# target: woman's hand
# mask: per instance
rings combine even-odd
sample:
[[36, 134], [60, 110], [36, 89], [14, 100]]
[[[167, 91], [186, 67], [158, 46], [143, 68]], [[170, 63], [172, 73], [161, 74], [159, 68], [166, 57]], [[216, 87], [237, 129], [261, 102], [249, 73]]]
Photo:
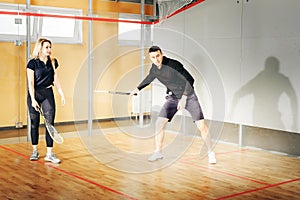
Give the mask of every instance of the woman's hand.
[[40, 111], [38, 110], [39, 106], [39, 105], [35, 99], [32, 99], [32, 104], [31, 104], [33, 108], [37, 111]]
[[61, 98], [62, 106], [64, 106], [66, 102], [66, 101], [63, 90], [61, 89], [63, 88], [59, 88], [58, 91], [59, 95], [60, 93]]
[[64, 96], [61, 97], [62, 106], [64, 106], [66, 102], [66, 101]]

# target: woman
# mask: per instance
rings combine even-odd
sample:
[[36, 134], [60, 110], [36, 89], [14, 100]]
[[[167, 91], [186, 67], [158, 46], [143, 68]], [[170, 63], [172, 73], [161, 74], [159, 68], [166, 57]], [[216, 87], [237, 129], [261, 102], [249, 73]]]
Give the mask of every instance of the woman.
[[[27, 105], [29, 110], [30, 115], [31, 127], [31, 139], [33, 150], [30, 160], [38, 160], [39, 156], [38, 149], [37, 149], [39, 138], [39, 130], [40, 114], [37, 109], [42, 108], [45, 118], [54, 126], [55, 110], [55, 101], [52, 86], [56, 86], [57, 90], [61, 97], [62, 102], [63, 106], [65, 103], [65, 99], [64, 94], [59, 81], [57, 69], [58, 63], [56, 59], [51, 57], [51, 48], [52, 44], [50, 40], [41, 38], [36, 42], [31, 59], [27, 65], [28, 91]], [[46, 128], [46, 139], [47, 151], [45, 161], [49, 161], [55, 163], [60, 163], [60, 161], [55, 155], [52, 151], [53, 145], [53, 141]]]

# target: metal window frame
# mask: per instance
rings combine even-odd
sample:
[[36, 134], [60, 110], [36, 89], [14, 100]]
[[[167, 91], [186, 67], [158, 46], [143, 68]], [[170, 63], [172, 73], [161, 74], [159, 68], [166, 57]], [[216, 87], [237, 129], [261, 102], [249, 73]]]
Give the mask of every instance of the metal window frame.
[[[22, 41], [26, 41], [27, 35], [27, 33], [23, 34], [25, 35], [15, 34], [1, 34], [0, 32], [0, 41], [3, 42], [10, 42], [21, 43]], [[26, 10], [26, 5], [14, 4], [8, 4], [0, 3], [0, 9], [3, 10], [14, 12], [22, 12]], [[32, 40], [36, 40], [37, 38], [37, 17], [32, 17], [34, 16], [30, 17], [31, 21], [31, 33], [30, 37]], [[22, 23], [25, 27], [26, 30], [26, 16]], [[14, 18], [16, 20], [17, 18], [17, 14]], [[8, 14], [7, 16], [9, 16]]]
[[[73, 33], [73, 37], [65, 37], [49, 36], [45, 36], [49, 39], [54, 43], [69, 44], [82, 44], [83, 42], [82, 34], [83, 30], [82, 25], [82, 20], [73, 19], [75, 20], [75, 21]], [[31, 9], [38, 13], [46, 14], [51, 16], [51, 15], [72, 16], [82, 16], [82, 10], [76, 9], [62, 8], [46, 7], [36, 6], [32, 6]], [[39, 37], [44, 37], [42, 34], [42, 30], [45, 25], [44, 20], [43, 22], [44, 17], [38, 17], [38, 33]], [[59, 30], [59, 27], [56, 29]]]
[[[120, 34], [119, 29], [118, 32], [118, 42], [119, 46], [137, 46], [139, 47], [141, 43], [141, 34], [142, 24], [137, 24], [139, 25], [139, 29], [138, 38], [134, 39], [136, 40], [124, 39], [120, 39]], [[144, 25], [144, 34], [145, 32], [144, 41], [145, 39], [144, 44], [148, 46], [151, 45], [152, 37], [152, 32], [153, 26], [151, 25]], [[120, 21], [125, 19], [134, 21], [137, 20], [141, 20], [141, 15], [133, 14], [128, 14], [120, 13], [119, 16], [120, 23], [119, 21], [118, 24], [118, 30], [120, 27], [120, 24], [124, 22]], [[129, 21], [128, 23], [130, 23]]]
[[[25, 12], [25, 11], [33, 13], [41, 14], [45, 14], [49, 17], [61, 16], [82, 16], [82, 10], [76, 9], [64, 8], [60, 8], [40, 6], [30, 6], [30, 10], [26, 10], [26, 4], [12, 4], [0, 3], [0, 9], [13, 12]], [[78, 20], [74, 18], [75, 22], [74, 26], [73, 35], [72, 37], [67, 37], [47, 36], [53, 43], [70, 44], [82, 44], [83, 42], [82, 34], [83, 30], [82, 24], [82, 20]], [[43, 21], [44, 16], [31, 16], [30, 19], [32, 19], [30, 25], [31, 23], [31, 29], [30, 33], [31, 33], [30, 37], [31, 41], [36, 41], [39, 37], [43, 37], [42, 32], [42, 28], [46, 25]], [[27, 39], [27, 33], [22, 35], [18, 34], [0, 34], [0, 42], [10, 42], [21, 43]], [[25, 23], [21, 22], [26, 26], [26, 20], [23, 20]], [[14, 19], [18, 19], [15, 16]]]

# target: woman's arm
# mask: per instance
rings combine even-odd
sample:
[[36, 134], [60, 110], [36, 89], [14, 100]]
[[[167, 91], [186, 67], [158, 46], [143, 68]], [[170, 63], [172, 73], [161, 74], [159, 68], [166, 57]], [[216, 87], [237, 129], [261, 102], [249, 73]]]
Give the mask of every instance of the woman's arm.
[[62, 105], [65, 105], [66, 101], [65, 98], [64, 93], [61, 86], [58, 75], [58, 72], [56, 68], [54, 71], [54, 84], [57, 89], [57, 90], [61, 97]]
[[32, 107], [36, 110], [38, 111], [38, 109], [37, 109], [39, 106], [36, 100], [35, 101], [35, 96], [34, 81], [34, 71], [31, 69], [27, 68], [27, 74], [28, 84], [28, 88], [30, 96], [32, 103]]

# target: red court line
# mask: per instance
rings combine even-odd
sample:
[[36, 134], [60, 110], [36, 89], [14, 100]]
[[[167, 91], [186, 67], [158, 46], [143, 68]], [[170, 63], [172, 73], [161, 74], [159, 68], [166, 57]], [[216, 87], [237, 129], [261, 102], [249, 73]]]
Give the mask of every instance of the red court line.
[[159, 19], [155, 21], [142, 21], [128, 20], [124, 20], [108, 18], [95, 17], [85, 16], [72, 16], [53, 14], [47, 14], [39, 13], [29, 12], [5, 11], [0, 11], [0, 14], [9, 15], [17, 15], [26, 16], [45, 17], [63, 18], [68, 19], [84, 20], [95, 21], [114, 22], [138, 23], [136, 24], [146, 24], [150, 25], [152, 24], [156, 24], [165, 19], [171, 18], [173, 16], [199, 4], [206, 0], [199, 0], [186, 6], [182, 8], [167, 16], [163, 19]]
[[293, 182], [298, 181], [300, 181], [300, 178], [296, 178], [296, 179], [289, 180], [282, 182], [274, 184], [268, 185], [263, 187], [250, 190], [234, 194], [233, 194], [226, 196], [215, 199], [218, 200], [226, 199], [242, 195], [258, 191], [266, 189], [273, 187], [278, 187], [276, 186], [282, 185]]
[[[102, 185], [98, 183], [82, 177], [73, 173], [69, 172], [54, 166], [50, 165], [47, 165], [45, 166], [53, 168], [63, 173], [86, 182], [96, 186], [102, 189], [109, 191], [127, 199], [136, 200], [136, 198], [130, 196], [115, 190], [106, 186]], [[23, 157], [29, 159], [29, 156], [27, 156], [23, 154], [6, 147], [2, 146], [0, 146], [0, 148], [4, 149], [5, 150]], [[45, 165], [45, 162], [39, 160], [37, 161], [33, 161]]]
[[[241, 152], [251, 150], [248, 148], [245, 148], [241, 149], [232, 151], [222, 152], [215, 153], [216, 155], [227, 154]], [[200, 157], [198, 155], [196, 156], [192, 156], [185, 158], [180, 159], [182, 160], [189, 160], [194, 159]]]
[[178, 161], [180, 162], [194, 166], [207, 170], [216, 172], [218, 173], [227, 175], [238, 178], [245, 180], [246, 180], [260, 184], [265, 185], [271, 185], [269, 184], [268, 183], [256, 180], [241, 176], [237, 175], [227, 172], [223, 171], [210, 168], [202, 166], [197, 164], [182, 160]]
[[251, 150], [248, 148], [245, 148], [241, 149], [232, 151], [222, 152], [216, 153], [216, 155], [225, 154], [235, 153], [240, 152]]
[[9, 15], [17, 15], [26, 16], [45, 17], [61, 18], [68, 19], [84, 20], [95, 21], [114, 22], [124, 22], [128, 23], [147, 24], [152, 24], [155, 22], [144, 21], [128, 20], [124, 20], [108, 18], [95, 17], [83, 16], [72, 16], [53, 14], [45, 14], [41, 13], [25, 12], [7, 11], [0, 11], [0, 14]]

